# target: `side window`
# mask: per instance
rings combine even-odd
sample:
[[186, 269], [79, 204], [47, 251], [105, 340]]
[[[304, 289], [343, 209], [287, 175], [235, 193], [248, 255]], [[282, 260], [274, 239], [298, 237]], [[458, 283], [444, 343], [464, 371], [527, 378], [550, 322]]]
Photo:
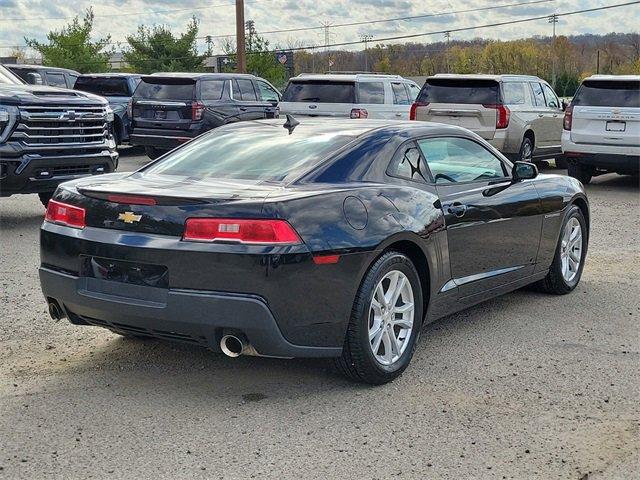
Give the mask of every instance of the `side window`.
[[68, 88], [73, 88], [78, 77], [78, 75], [73, 74], [69, 74], [68, 77]]
[[396, 154], [389, 167], [388, 172], [390, 175], [416, 181], [427, 182], [427, 172], [419, 151], [415, 143], [408, 143], [402, 147]]
[[240, 88], [236, 79], [232, 79], [232, 86], [233, 94], [232, 98], [235, 100], [242, 100], [242, 97], [240, 92]]
[[525, 84], [520, 82], [504, 82], [503, 85], [503, 91], [504, 103], [508, 105], [521, 105], [525, 104], [526, 95], [525, 88]]
[[204, 100], [218, 100], [221, 98], [224, 86], [224, 80], [201, 80], [201, 95]]
[[243, 101], [257, 101], [256, 93], [252, 81], [248, 79], [237, 79], [237, 83], [239, 87], [241, 97]]
[[406, 85], [408, 88], [410, 102], [413, 103], [416, 99], [421, 89], [416, 85], [411, 83]]
[[546, 105], [551, 108], [560, 108], [560, 103], [557, 97], [553, 91], [548, 85], [544, 84], [542, 84], [542, 86], [546, 100]]
[[263, 81], [257, 80], [257, 84], [260, 95], [261, 100], [267, 102], [279, 102], [279, 95], [270, 85]]
[[58, 87], [67, 88], [66, 82], [65, 79], [64, 74], [60, 73], [56, 73], [48, 72], [46, 74], [47, 78], [47, 82], [49, 86], [53, 86]]
[[505, 178], [507, 174], [502, 161], [478, 143], [465, 138], [446, 137], [419, 140], [418, 145], [437, 184], [446, 184], [477, 181], [484, 181], [499, 178]]
[[391, 84], [394, 97], [394, 104], [403, 105], [409, 105], [410, 103], [408, 95], [406, 90], [403, 84], [399, 83], [393, 83]]
[[540, 83], [530, 83], [530, 85], [532, 89], [534, 100], [536, 106], [544, 106], [546, 105], [543, 92]]
[[381, 82], [359, 82], [358, 85], [358, 103], [363, 104], [384, 104], [385, 99], [384, 94], [384, 84]]

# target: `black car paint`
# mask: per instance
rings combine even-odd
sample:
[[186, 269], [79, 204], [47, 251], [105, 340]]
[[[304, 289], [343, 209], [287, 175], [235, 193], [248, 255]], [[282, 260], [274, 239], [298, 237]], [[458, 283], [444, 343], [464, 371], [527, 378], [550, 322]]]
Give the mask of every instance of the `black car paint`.
[[[132, 105], [133, 118], [131, 124], [131, 144], [152, 147], [162, 150], [170, 150], [205, 132], [229, 123], [279, 117], [277, 103], [262, 100], [252, 101], [241, 101], [233, 98], [232, 81], [239, 78], [252, 81], [256, 95], [260, 95], [256, 82], [266, 80], [250, 75], [224, 74], [162, 74], [147, 77], [142, 77], [143, 82], [148, 77], [155, 81], [163, 77], [170, 81], [176, 78], [186, 78], [193, 79], [195, 84], [195, 94], [192, 101], [145, 98], [140, 97], [139, 92], [134, 93]], [[202, 119], [195, 121], [190, 118], [159, 120], [142, 118], [141, 113], [146, 106], [155, 110], [170, 111], [180, 108], [190, 111], [192, 102], [202, 102], [205, 107]], [[224, 87], [220, 99], [213, 100], [202, 98], [201, 85], [204, 80], [224, 80]]]
[[[131, 120], [128, 113], [128, 104], [131, 99], [136, 88], [140, 80], [140, 74], [116, 73], [118, 74], [110, 73], [108, 74], [88, 74], [80, 75], [76, 80], [76, 84], [79, 79], [88, 80], [93, 80], [98, 81], [103, 78], [122, 78], [126, 79], [129, 95], [125, 96], [104, 96], [113, 110], [115, 120], [113, 125], [115, 136], [119, 144], [128, 143], [131, 129]], [[74, 85], [73, 89], [83, 91]]]
[[[170, 290], [251, 295], [259, 299], [267, 306], [286, 341], [301, 348], [258, 352], [265, 355], [292, 356], [338, 356], [340, 352], [355, 295], [368, 268], [385, 249], [393, 247], [409, 254], [421, 274], [427, 307], [427, 322], [543, 278], [552, 262], [564, 213], [570, 204], [579, 204], [588, 219], [588, 203], [581, 184], [568, 176], [544, 175], [525, 181], [478, 182], [447, 187], [393, 177], [385, 173], [395, 152], [408, 141], [429, 136], [462, 136], [484, 144], [510, 167], [511, 163], [473, 133], [456, 127], [418, 122], [370, 122], [372, 128], [329, 160], [287, 185], [240, 185], [234, 190], [183, 183], [172, 188], [134, 188], [135, 176], [117, 174], [103, 178], [102, 186], [110, 191], [155, 196], [180, 192], [181, 199], [197, 198], [200, 202], [166, 206], [120, 205], [81, 195], [83, 187], [95, 182], [75, 182], [57, 190], [56, 200], [87, 207], [87, 229], [76, 230], [44, 222], [41, 234], [41, 256], [45, 297], [54, 290], [51, 272], [78, 277], [80, 254], [168, 266]], [[297, 246], [267, 246], [181, 242], [183, 221], [190, 216], [262, 217], [287, 219], [305, 243]], [[468, 203], [469, 222], [455, 219], [447, 212], [446, 202], [454, 198]], [[118, 214], [131, 209], [148, 219], [144, 225], [132, 226], [117, 220]], [[116, 313], [88, 307], [82, 300], [76, 307], [86, 316], [113, 318]], [[315, 265], [313, 254], [340, 254], [337, 264]], [[211, 328], [203, 334], [209, 347], [216, 349], [221, 331]], [[233, 128], [262, 128], [247, 124]], [[53, 297], [64, 307], [66, 299]], [[321, 120], [308, 120], [309, 128]], [[246, 332], [252, 344], [259, 341]]]

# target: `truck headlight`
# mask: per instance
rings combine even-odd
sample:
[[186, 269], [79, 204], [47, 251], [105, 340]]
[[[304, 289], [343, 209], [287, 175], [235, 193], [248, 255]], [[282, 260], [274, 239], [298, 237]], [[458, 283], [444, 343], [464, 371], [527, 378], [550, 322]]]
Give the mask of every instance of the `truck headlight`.
[[113, 122], [115, 118], [113, 109], [109, 106], [107, 106], [106, 109], [106, 119], [109, 123]]
[[18, 113], [17, 107], [11, 106], [0, 106], [0, 143], [5, 141], [9, 135], [13, 126], [16, 122], [17, 117]]

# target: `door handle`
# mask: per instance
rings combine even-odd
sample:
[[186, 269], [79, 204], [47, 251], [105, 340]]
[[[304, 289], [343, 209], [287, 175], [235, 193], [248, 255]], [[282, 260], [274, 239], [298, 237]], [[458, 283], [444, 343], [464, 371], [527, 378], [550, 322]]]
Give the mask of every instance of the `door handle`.
[[454, 203], [447, 206], [447, 210], [449, 214], [452, 214], [459, 218], [463, 217], [465, 215], [467, 208], [467, 206], [462, 204], [459, 202], [454, 202]]
[[239, 110], [242, 111], [247, 111], [247, 107], [239, 107]]
[[395, 116], [397, 117], [401, 117], [404, 115], [401, 113], [396, 113]]
[[544, 117], [544, 114], [539, 113], [538, 116], [540, 118]]
[[557, 112], [556, 114], [553, 114], [554, 119], [555, 118], [559, 117], [558, 116]]

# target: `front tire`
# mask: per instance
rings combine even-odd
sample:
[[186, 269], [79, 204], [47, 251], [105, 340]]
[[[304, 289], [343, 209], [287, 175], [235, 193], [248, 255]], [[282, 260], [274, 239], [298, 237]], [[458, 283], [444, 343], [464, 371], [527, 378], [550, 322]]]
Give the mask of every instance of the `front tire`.
[[539, 284], [542, 290], [548, 293], [560, 295], [566, 294], [575, 289], [579, 282], [583, 271], [588, 245], [588, 232], [584, 216], [580, 208], [573, 204], [568, 212], [562, 225], [553, 262], [547, 276]]
[[391, 251], [381, 256], [369, 269], [356, 295], [348, 327], [342, 355], [336, 362], [337, 368], [347, 377], [358, 382], [376, 385], [385, 384], [400, 376], [407, 367], [413, 355], [422, 324], [423, 312], [423, 296], [419, 275], [411, 260], [402, 253]]
[[577, 163], [568, 163], [568, 175], [579, 180], [583, 185], [589, 184], [592, 178], [594, 173], [593, 168]]

